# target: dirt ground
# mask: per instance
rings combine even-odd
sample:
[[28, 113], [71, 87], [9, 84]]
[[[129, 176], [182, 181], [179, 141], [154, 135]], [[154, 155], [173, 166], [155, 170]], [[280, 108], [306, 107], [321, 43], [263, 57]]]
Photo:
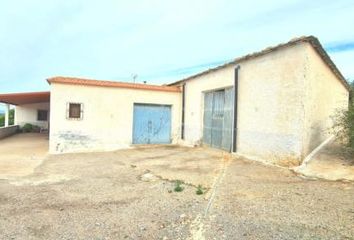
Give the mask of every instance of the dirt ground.
[[[318, 180], [306, 180], [285, 169], [265, 165], [244, 159], [234, 158], [221, 151], [202, 148], [190, 148], [170, 146], [145, 147], [106, 153], [71, 154], [46, 156], [30, 174], [3, 178], [0, 182], [0, 239], [354, 239], [354, 184], [349, 182], [333, 182]], [[176, 179], [185, 181], [183, 192], [173, 192]], [[200, 183], [207, 192], [202, 195], [196, 195], [196, 187]]]
[[332, 180], [334, 181], [339, 180], [343, 180], [354, 181], [354, 154], [344, 147], [337, 142], [332, 142], [326, 146], [317, 154], [310, 160], [308, 164], [298, 169], [298, 172], [304, 174], [305, 176], [322, 179]]

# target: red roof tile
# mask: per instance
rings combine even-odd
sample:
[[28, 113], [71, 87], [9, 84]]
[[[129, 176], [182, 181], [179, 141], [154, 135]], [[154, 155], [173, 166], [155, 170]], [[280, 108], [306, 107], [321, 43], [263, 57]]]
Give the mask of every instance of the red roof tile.
[[50, 83], [48, 84], [55, 83], [66, 84], [75, 85], [92, 86], [107, 87], [126, 88], [133, 89], [146, 90], [157, 91], [176, 92], [180, 92], [181, 90], [179, 87], [175, 86], [165, 86], [153, 85], [136, 83], [120, 82], [112, 81], [94, 80], [81, 78], [67, 77], [62, 77], [58, 76], [60, 77], [53, 77], [46, 80]]

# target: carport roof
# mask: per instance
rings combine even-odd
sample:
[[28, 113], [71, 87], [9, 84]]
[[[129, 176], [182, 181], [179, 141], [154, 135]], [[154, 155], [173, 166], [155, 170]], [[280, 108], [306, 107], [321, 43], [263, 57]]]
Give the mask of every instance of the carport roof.
[[50, 92], [27, 92], [23, 93], [14, 93], [4, 94], [0, 94], [0, 102], [15, 105], [19, 105], [36, 103], [45, 102], [49, 102], [50, 100]]

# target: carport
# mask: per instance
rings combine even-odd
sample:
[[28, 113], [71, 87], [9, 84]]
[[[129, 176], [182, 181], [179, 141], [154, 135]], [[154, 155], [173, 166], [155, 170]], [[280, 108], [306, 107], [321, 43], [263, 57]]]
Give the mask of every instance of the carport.
[[[23, 125], [27, 123], [37, 125], [42, 128], [49, 128], [49, 112], [50, 92], [29, 92], [25, 93], [20, 93], [0, 94], [0, 103], [5, 106], [5, 119], [4, 126], [0, 126], [0, 139], [16, 133], [18, 128]], [[12, 123], [10, 123], [10, 109], [14, 109], [14, 119]]]
[[9, 177], [24, 176], [32, 173], [35, 167], [41, 164], [48, 152], [48, 138], [47, 134], [33, 133], [28, 133], [24, 134], [17, 134], [0, 140], [0, 179], [5, 179]]

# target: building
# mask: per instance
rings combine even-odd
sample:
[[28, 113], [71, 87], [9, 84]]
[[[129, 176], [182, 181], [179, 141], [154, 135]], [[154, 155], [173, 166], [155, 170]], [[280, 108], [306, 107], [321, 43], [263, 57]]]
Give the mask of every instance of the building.
[[50, 107], [51, 111], [50, 122], [50, 153], [92, 151], [106, 151], [129, 147], [132, 144], [159, 144], [176, 143], [179, 138], [181, 113], [181, 92], [178, 87], [143, 85], [145, 84], [122, 83], [57, 77], [48, 80], [51, 90]]
[[0, 94], [0, 101], [16, 105], [16, 124], [22, 125], [25, 121], [44, 127], [49, 126], [50, 153], [59, 153], [93, 151], [106, 151], [129, 147], [133, 144], [158, 144], [175, 143], [193, 146], [198, 145], [205, 145], [261, 160], [282, 165], [298, 165], [314, 149], [330, 137], [328, 130], [332, 124], [331, 116], [338, 110], [348, 108], [349, 85], [316, 38], [311, 36], [294, 39], [289, 42], [238, 58], [228, 63], [165, 86], [90, 80], [77, 78], [57, 77], [48, 79], [50, 86], [50, 92], [43, 93], [15, 94]]

